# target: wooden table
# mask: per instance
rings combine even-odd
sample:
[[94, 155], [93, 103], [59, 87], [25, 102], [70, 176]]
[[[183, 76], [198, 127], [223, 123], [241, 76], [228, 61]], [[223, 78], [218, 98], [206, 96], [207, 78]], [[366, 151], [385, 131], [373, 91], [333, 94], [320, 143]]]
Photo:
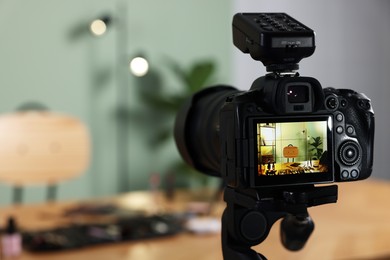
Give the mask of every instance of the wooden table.
[[[270, 259], [390, 259], [390, 182], [382, 182], [371, 180], [352, 183], [339, 184], [339, 200], [337, 204], [331, 204], [310, 208], [309, 212], [315, 223], [316, 227], [306, 246], [301, 251], [291, 252], [283, 248], [280, 242], [278, 221], [274, 226], [266, 241], [254, 248]], [[147, 240], [126, 242], [115, 244], [95, 246], [81, 249], [54, 253], [35, 253], [25, 252], [17, 259], [22, 260], [48, 259], [63, 260], [87, 259], [100, 260], [127, 260], [131, 259], [144, 260], [166, 259], [209, 260], [222, 259], [219, 234], [205, 235], [196, 235], [188, 233], [182, 233], [176, 236]], [[34, 229], [47, 228], [65, 224], [75, 219], [70, 220], [62, 215], [64, 209], [74, 206], [76, 202], [59, 202], [36, 205], [24, 205], [0, 209], [0, 219], [3, 224], [6, 217], [11, 214], [15, 216], [22, 227], [26, 229]], [[188, 207], [188, 200], [203, 200], [209, 196], [202, 192], [186, 192], [177, 194], [176, 199], [170, 202], [161, 196], [155, 196], [146, 192], [136, 192], [123, 195], [113, 199], [106, 199], [120, 205], [137, 209], [144, 209], [146, 205], [148, 210], [179, 211]], [[218, 217], [224, 207], [224, 203], [220, 202], [217, 206], [215, 213]], [[101, 199], [99, 203], [106, 201]]]

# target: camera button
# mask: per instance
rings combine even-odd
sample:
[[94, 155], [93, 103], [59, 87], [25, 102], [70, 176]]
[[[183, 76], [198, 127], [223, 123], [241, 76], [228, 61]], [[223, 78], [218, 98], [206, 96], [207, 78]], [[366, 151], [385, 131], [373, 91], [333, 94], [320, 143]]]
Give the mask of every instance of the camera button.
[[340, 122], [342, 122], [344, 118], [343, 116], [344, 115], [340, 113], [336, 115], [336, 120]]
[[348, 126], [346, 129], [347, 133], [350, 135], [354, 134], [354, 130], [355, 131], [353, 126]]
[[338, 107], [339, 106], [339, 102], [336, 96], [335, 95], [331, 95], [327, 97], [326, 97], [325, 102], [325, 106], [328, 110], [332, 111], [335, 111]]
[[343, 170], [341, 174], [341, 175], [343, 179], [347, 179], [349, 176], [349, 172], [347, 170]]
[[355, 169], [351, 171], [351, 177], [353, 178], [357, 178], [359, 174], [357, 170], [356, 171]]
[[367, 110], [369, 110], [371, 108], [371, 104], [370, 104], [369, 100], [360, 100], [358, 103], [358, 104], [360, 107], [361, 108]]
[[342, 134], [344, 130], [342, 126], [338, 126], [336, 129], [336, 131], [338, 134]]
[[341, 105], [341, 107], [345, 108], [347, 105], [348, 104], [346, 100], [344, 99], [342, 99], [340, 103]]

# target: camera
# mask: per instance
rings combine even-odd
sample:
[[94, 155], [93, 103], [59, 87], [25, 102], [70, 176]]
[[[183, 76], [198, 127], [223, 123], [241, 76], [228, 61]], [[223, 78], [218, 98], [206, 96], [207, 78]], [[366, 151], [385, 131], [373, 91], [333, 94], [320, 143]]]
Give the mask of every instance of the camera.
[[184, 105], [177, 115], [175, 126], [175, 138], [178, 149], [185, 161], [199, 171], [208, 174], [222, 177], [228, 186], [237, 189], [260, 189], [361, 180], [371, 176], [373, 164], [374, 114], [370, 99], [363, 94], [347, 89], [322, 88], [320, 82], [314, 78], [300, 76], [297, 72], [300, 60], [313, 54], [315, 49], [315, 34], [313, 30], [284, 13], [239, 13], [233, 17], [233, 43], [238, 49], [263, 63], [269, 73], [255, 80], [248, 91], [240, 91], [233, 87], [221, 85], [207, 88], [193, 95]]
[[238, 49], [264, 64], [268, 73], [255, 80], [248, 91], [242, 91], [230, 86], [220, 85], [203, 89], [189, 98], [177, 114], [174, 132], [175, 140], [179, 151], [185, 161], [194, 168], [203, 173], [221, 177], [224, 184], [224, 198], [226, 205], [222, 218], [222, 251], [225, 260], [267, 259], [253, 250], [252, 246], [259, 244], [267, 237], [272, 226], [277, 220], [283, 218], [280, 229], [281, 241], [285, 248], [293, 251], [300, 250], [305, 244], [314, 229], [314, 223], [307, 211], [308, 207], [337, 202], [338, 185], [316, 185], [337, 182], [363, 180], [371, 175], [373, 164], [374, 114], [370, 99], [363, 94], [350, 89], [323, 88], [316, 78], [300, 76], [297, 71], [301, 60], [313, 54], [315, 49], [315, 35], [314, 31], [285, 13], [237, 13], [233, 19], [233, 43]]

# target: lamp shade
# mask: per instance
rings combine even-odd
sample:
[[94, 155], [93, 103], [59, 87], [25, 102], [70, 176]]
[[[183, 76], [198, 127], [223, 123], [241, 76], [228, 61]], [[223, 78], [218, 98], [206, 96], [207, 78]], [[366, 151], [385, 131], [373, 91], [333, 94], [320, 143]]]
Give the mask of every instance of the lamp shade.
[[0, 116], [0, 181], [19, 186], [35, 184], [53, 184], [76, 177], [85, 171], [89, 165], [90, 155], [90, 139], [87, 127], [79, 120], [73, 117], [47, 111], [24, 111]]

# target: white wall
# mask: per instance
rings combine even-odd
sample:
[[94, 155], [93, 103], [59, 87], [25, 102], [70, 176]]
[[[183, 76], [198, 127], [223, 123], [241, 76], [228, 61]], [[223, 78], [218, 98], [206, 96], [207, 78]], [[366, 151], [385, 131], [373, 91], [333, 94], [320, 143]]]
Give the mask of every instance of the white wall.
[[[390, 1], [385, 0], [323, 1], [312, 1], [308, 0], [286, 1], [277, 0], [271, 1], [260, 0], [254, 1], [236, 0], [234, 4], [234, 12], [285, 12], [310, 27], [316, 31], [316, 51], [312, 56], [303, 60], [300, 64], [300, 71], [301, 75], [316, 77], [321, 83], [323, 87], [349, 88], [366, 94], [372, 101], [376, 116], [375, 150], [374, 157], [374, 177], [390, 178], [388, 157], [390, 146], [389, 130], [390, 94], [390, 81], [389, 77], [390, 69]], [[233, 59], [234, 85], [241, 89], [247, 90], [256, 77], [264, 75], [265, 70], [261, 63], [253, 61], [250, 56], [242, 53], [236, 48]]]

